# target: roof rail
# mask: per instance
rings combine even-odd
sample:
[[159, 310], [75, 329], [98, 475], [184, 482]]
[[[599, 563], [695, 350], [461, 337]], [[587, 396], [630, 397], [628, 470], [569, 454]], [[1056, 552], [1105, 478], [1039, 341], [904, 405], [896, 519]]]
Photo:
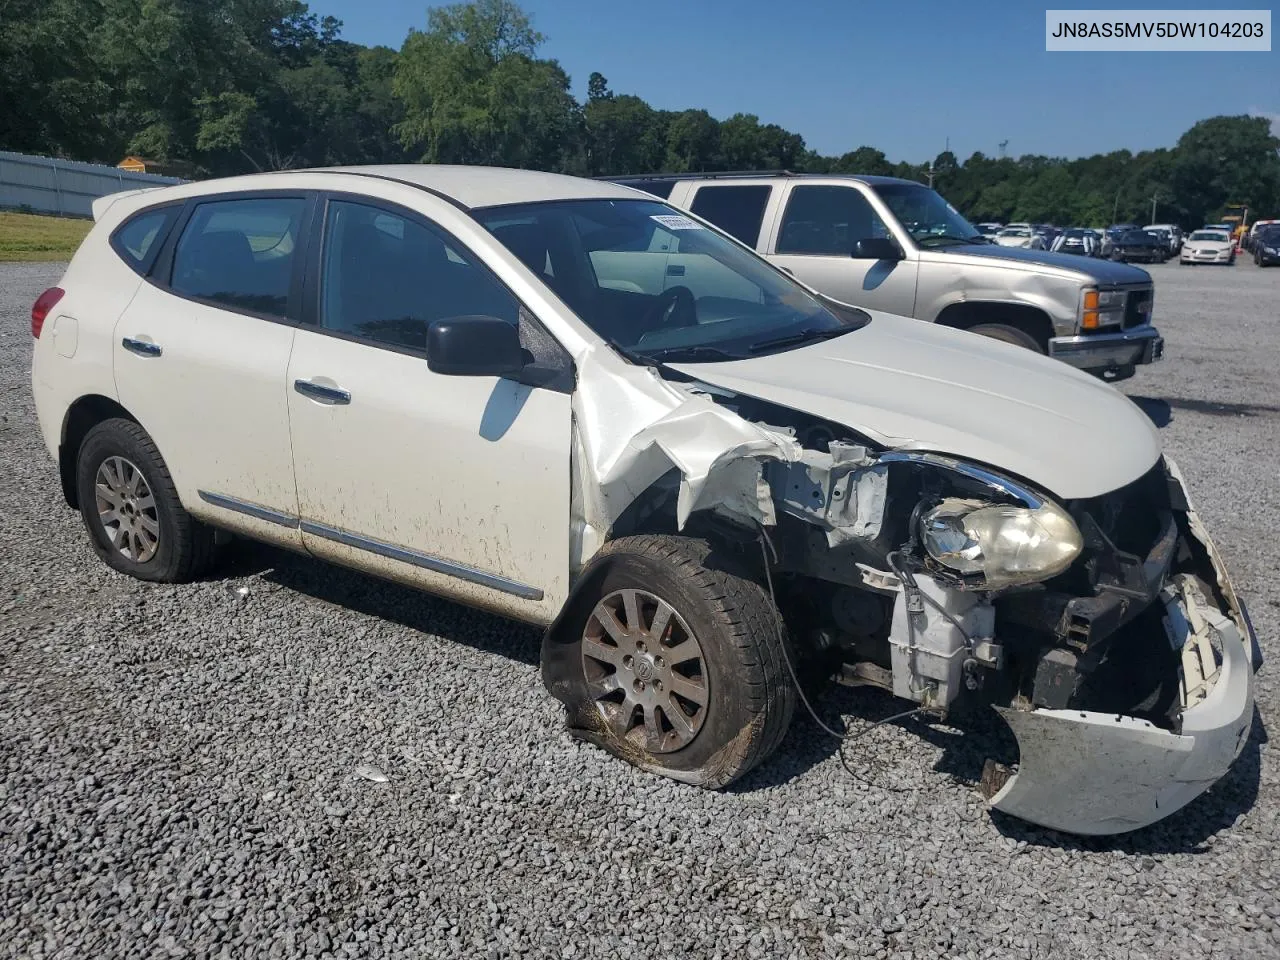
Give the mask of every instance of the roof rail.
[[591, 178], [606, 181], [661, 180], [720, 179], [772, 176], [793, 177], [803, 175], [797, 172], [784, 169], [775, 170], [721, 171], [674, 173], [656, 173], [599, 175]]

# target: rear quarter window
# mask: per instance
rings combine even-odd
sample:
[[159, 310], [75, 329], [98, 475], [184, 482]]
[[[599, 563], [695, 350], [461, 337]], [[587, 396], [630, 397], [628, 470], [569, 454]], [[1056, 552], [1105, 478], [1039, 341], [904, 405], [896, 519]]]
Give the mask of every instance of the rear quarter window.
[[145, 211], [136, 214], [115, 230], [111, 238], [111, 246], [120, 258], [135, 271], [145, 275], [155, 258], [180, 208], [175, 206]]

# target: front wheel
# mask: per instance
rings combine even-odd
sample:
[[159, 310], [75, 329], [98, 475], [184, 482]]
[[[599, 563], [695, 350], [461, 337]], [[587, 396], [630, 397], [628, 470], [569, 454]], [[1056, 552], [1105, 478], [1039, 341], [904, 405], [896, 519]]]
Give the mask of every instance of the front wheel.
[[970, 332], [1034, 351], [1042, 354], [1046, 352], [1031, 334], [1010, 325], [995, 323], [985, 323], [968, 328]]
[[707, 788], [722, 788], [751, 770], [777, 749], [794, 713], [795, 691], [786, 664], [784, 624], [767, 591], [732, 556], [707, 541], [688, 537], [647, 535], [620, 539], [605, 546], [606, 571], [583, 606], [578, 631], [585, 724], [595, 742], [639, 767]]
[[147, 432], [134, 421], [117, 418], [102, 422], [88, 432], [79, 449], [76, 467], [79, 507], [96, 553], [112, 568], [143, 580], [171, 583], [184, 582], [199, 576], [211, 562], [214, 549], [214, 532], [190, 516], [182, 506], [165, 462]]

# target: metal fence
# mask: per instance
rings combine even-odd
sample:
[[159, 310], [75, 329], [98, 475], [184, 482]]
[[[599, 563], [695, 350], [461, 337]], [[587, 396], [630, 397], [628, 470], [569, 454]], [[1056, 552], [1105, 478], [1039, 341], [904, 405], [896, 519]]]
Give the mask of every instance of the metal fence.
[[132, 172], [109, 166], [0, 151], [0, 209], [28, 209], [32, 212], [65, 216], [92, 217], [91, 203], [96, 198], [121, 191], [185, 182], [179, 178]]

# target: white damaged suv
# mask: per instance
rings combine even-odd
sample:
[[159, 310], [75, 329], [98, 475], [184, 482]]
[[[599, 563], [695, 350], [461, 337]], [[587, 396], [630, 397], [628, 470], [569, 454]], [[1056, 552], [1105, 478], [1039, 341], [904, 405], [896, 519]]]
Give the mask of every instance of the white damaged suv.
[[59, 283], [33, 307], [33, 387], [43, 436], [99, 556], [115, 569], [144, 579], [178, 583], [206, 571], [226, 531], [272, 543], [544, 626], [543, 676], [576, 733], [645, 769], [711, 788], [731, 783], [775, 751], [794, 713], [799, 669], [884, 688], [939, 715], [962, 699], [991, 705], [1017, 735], [1017, 763], [989, 766], [982, 782], [994, 807], [1042, 825], [1079, 833], [1125, 832], [1174, 812], [1227, 772], [1249, 735], [1259, 651], [1244, 608], [1148, 418], [1109, 385], [1049, 359], [984, 337], [831, 303], [708, 224], [628, 187], [540, 173], [467, 167], [394, 166], [268, 174], [116, 195], [95, 203], [96, 224]]

